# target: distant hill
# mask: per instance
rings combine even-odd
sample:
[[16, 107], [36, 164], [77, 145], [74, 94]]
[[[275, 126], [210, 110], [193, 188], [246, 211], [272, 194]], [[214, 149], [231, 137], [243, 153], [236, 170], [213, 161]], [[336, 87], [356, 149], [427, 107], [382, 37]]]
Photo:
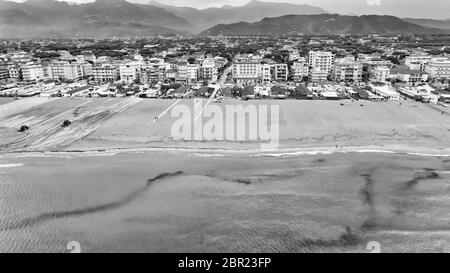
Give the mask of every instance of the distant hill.
[[381, 33], [440, 33], [446, 31], [437, 29], [439, 27], [448, 30], [447, 21], [432, 20], [410, 21], [415, 19], [406, 19], [408, 22], [392, 16], [342, 16], [328, 13], [324, 10], [315, 6], [253, 1], [243, 6], [225, 6], [221, 8], [210, 8], [202, 10], [188, 7], [178, 7], [166, 5], [153, 1], [147, 4], [130, 3], [125, 0], [96, 0], [90, 3], [80, 4], [74, 4], [53, 0], [28, 0], [22, 3], [0, 0], [0, 38], [97, 38], [126, 37], [185, 34], [196, 34], [200, 32], [204, 35], [230, 34], [253, 35], [271, 35], [301, 33], [306, 34], [358, 34]]
[[422, 26], [427, 27], [435, 28], [446, 29], [450, 30], [450, 19], [444, 20], [423, 19], [405, 18], [403, 18], [403, 20], [408, 22]]
[[274, 35], [307, 34], [356, 34], [370, 34], [374, 33], [381, 34], [406, 34], [445, 33], [446, 31], [441, 29], [429, 28], [410, 23], [393, 16], [366, 15], [362, 16], [346, 16], [334, 14], [324, 14], [320, 15], [291, 15], [273, 18], [265, 18], [259, 22], [251, 23], [242, 22], [233, 24], [221, 24], [203, 32], [199, 35], [207, 36], [222, 35]]
[[304, 4], [277, 3], [265, 2], [255, 0], [243, 6], [226, 6], [219, 8], [211, 8], [200, 10], [189, 7], [179, 7], [166, 5], [156, 1], [149, 2], [149, 5], [159, 6], [174, 14], [187, 20], [193, 25], [193, 32], [199, 32], [219, 24], [226, 24], [240, 22], [256, 22], [266, 17], [276, 17], [295, 14], [300, 15], [323, 14], [327, 14], [328, 12], [321, 8]]
[[82, 37], [102, 37], [167, 35], [177, 34], [192, 27], [188, 21], [169, 12], [162, 8], [143, 4], [136, 4], [121, 0], [97, 0], [91, 3], [76, 5], [71, 5], [67, 3], [53, 0], [28, 0], [23, 3], [18, 3], [0, 0], [0, 37], [7, 38], [24, 38], [47, 37], [63, 38], [75, 36]]

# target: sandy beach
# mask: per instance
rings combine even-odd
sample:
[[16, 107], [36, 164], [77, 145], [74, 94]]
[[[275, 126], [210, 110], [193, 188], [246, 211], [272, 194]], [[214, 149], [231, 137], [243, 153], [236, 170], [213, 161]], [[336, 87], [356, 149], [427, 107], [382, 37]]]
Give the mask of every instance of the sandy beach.
[[[3, 136], [0, 142], [0, 151], [7, 152], [84, 151], [141, 149], [150, 148], [176, 148], [222, 150], [253, 151], [260, 150], [261, 141], [175, 141], [171, 134], [171, 127], [177, 119], [168, 113], [156, 122], [152, 120], [175, 102], [171, 100], [144, 100], [136, 98], [116, 99], [66, 99], [29, 98], [3, 104], [0, 109], [0, 132]], [[320, 147], [329, 149], [350, 149], [354, 147], [369, 149], [421, 152], [425, 154], [440, 154], [450, 147], [450, 109], [409, 101], [400, 103], [390, 102], [346, 101], [342, 102], [326, 101], [255, 101], [227, 100], [218, 105], [223, 109], [228, 105], [279, 105], [280, 109], [279, 150], [306, 149]], [[21, 125], [30, 126], [30, 130], [24, 134], [16, 132]], [[187, 105], [194, 112], [194, 101], [184, 100], [179, 105]], [[72, 121], [70, 128], [61, 128], [61, 124], [66, 118]], [[209, 119], [203, 119], [205, 124]]]

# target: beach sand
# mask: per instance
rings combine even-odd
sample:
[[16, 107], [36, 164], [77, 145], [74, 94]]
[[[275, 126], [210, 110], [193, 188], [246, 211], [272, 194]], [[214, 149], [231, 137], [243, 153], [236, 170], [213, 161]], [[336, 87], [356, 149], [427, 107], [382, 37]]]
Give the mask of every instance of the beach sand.
[[14, 98], [0, 98], [0, 105], [5, 104], [11, 102], [15, 100]]
[[[262, 141], [213, 141], [173, 140], [171, 129], [177, 118], [172, 117], [170, 112], [154, 123], [153, 119], [174, 103], [174, 100], [143, 100], [135, 98], [118, 99], [54, 99], [30, 98], [20, 101], [21, 105], [31, 105], [25, 109], [16, 109], [11, 107], [5, 111], [0, 110], [0, 133], [4, 136], [0, 143], [0, 150], [11, 152], [18, 151], [74, 151], [171, 147], [176, 148], [201, 149], [249, 150], [260, 150]], [[279, 105], [280, 113], [279, 128], [279, 149], [322, 147], [379, 147], [387, 146], [400, 149], [417, 148], [429, 149], [434, 151], [450, 147], [450, 109], [439, 106], [432, 106], [412, 101], [402, 102], [401, 106], [396, 102], [339, 101], [255, 101], [227, 100], [220, 104], [213, 104], [225, 110], [227, 105], [257, 105]], [[21, 125], [27, 125], [32, 128], [26, 135], [15, 132]], [[194, 112], [194, 101], [184, 100], [178, 105], [186, 105]], [[73, 121], [71, 127], [63, 129], [59, 125], [66, 119]], [[210, 119], [203, 118], [204, 124]], [[19, 105], [18, 101], [10, 103]]]

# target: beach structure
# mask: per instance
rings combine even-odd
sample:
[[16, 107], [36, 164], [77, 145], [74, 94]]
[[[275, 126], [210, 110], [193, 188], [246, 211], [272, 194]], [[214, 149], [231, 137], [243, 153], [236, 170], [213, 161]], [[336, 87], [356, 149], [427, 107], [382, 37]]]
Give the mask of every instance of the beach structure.
[[387, 100], [391, 100], [396, 101], [400, 100], [400, 95], [392, 86], [379, 82], [369, 83], [370, 88], [373, 93], [382, 97]]

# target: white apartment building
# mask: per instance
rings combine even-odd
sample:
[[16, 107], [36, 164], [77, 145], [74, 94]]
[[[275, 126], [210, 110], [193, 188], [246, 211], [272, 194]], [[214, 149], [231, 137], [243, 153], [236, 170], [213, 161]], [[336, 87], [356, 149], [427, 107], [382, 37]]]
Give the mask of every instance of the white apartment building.
[[260, 68], [260, 73], [259, 77], [262, 81], [263, 82], [270, 83], [272, 80], [272, 76], [271, 65], [269, 64], [262, 64]]
[[166, 78], [166, 71], [171, 68], [170, 64], [165, 63], [164, 59], [156, 58], [152, 58], [147, 62], [141, 65], [140, 69], [140, 73], [139, 77], [142, 84], [155, 84], [159, 82], [163, 82]]
[[270, 64], [271, 70], [270, 70], [271, 72], [272, 80], [277, 82], [284, 81], [284, 82], [287, 81], [288, 77], [288, 65], [286, 64], [272, 64], [271, 66]]
[[442, 58], [437, 58], [432, 60], [426, 65], [425, 70], [429, 75], [430, 79], [450, 79], [450, 59]]
[[261, 58], [238, 58], [234, 60], [232, 72], [233, 70], [233, 79], [238, 83], [257, 83], [260, 78], [262, 65], [261, 64]]
[[187, 64], [186, 67], [186, 80], [190, 83], [195, 83], [198, 81], [199, 77], [200, 66], [197, 64]]
[[329, 73], [332, 71], [332, 66], [334, 59], [332, 52], [316, 51], [310, 51], [309, 54], [309, 66], [313, 69], [311, 70], [315, 71], [319, 70], [326, 71]]
[[431, 61], [432, 57], [430, 55], [420, 54], [414, 54], [416, 55], [407, 56], [405, 59], [405, 65], [408, 66], [409, 69], [413, 70], [417, 69], [423, 71], [424, 71], [426, 64]]
[[8, 64], [9, 78], [14, 79], [18, 79], [20, 76], [20, 66], [16, 64]]
[[187, 78], [187, 62], [181, 62], [176, 65], [176, 68], [178, 76], [178, 80], [183, 81], [185, 81]]
[[79, 65], [81, 65], [83, 73], [83, 76], [92, 76], [93, 74], [93, 69], [91, 68], [93, 68], [92, 64], [88, 63], [82, 63]]
[[386, 82], [390, 77], [390, 69], [387, 67], [379, 66], [374, 69], [374, 76], [376, 81], [382, 82]]
[[24, 81], [36, 81], [40, 80], [45, 79], [44, 67], [40, 64], [26, 64], [21, 67], [22, 75], [22, 77]]
[[0, 81], [5, 80], [7, 80], [9, 77], [9, 71], [6, 65], [0, 65]]
[[120, 64], [119, 67], [120, 80], [124, 83], [127, 84], [131, 84], [138, 80], [139, 80], [140, 73], [141, 63], [135, 62], [132, 62], [128, 63]]
[[289, 73], [288, 65], [279, 63], [262, 63], [262, 58], [250, 56], [246, 58], [236, 58], [233, 64], [233, 78], [236, 83], [247, 84], [253, 84], [265, 82], [278, 81], [287, 81]]
[[329, 72], [324, 70], [318, 69], [314, 69], [310, 71], [310, 75], [311, 81], [316, 82], [326, 81], [328, 77], [329, 73]]
[[203, 60], [200, 72], [201, 72], [201, 77], [202, 79], [207, 81], [216, 82], [218, 78], [218, 73], [214, 58], [207, 58]]
[[119, 76], [119, 68], [117, 65], [113, 64], [103, 64], [98, 66], [94, 66], [92, 69], [94, 80], [94, 81], [98, 83], [113, 82], [118, 80]]
[[305, 59], [306, 58], [299, 58], [296, 62], [295, 61], [291, 67], [291, 75], [294, 81], [299, 82], [303, 80], [303, 78], [308, 76], [309, 74], [309, 66]]
[[163, 82], [166, 77], [166, 73], [165, 66], [151, 65], [146, 65], [148, 64], [141, 66], [140, 71], [140, 76], [139, 74], [140, 82], [143, 84], [156, 84], [159, 82]]
[[338, 81], [342, 81], [346, 82], [350, 81], [357, 82], [361, 82], [362, 80], [362, 71], [363, 67], [362, 63], [351, 61], [344, 59], [337, 62], [334, 64], [333, 73], [334, 78]]
[[49, 77], [53, 79], [75, 80], [80, 78], [83, 77], [83, 70], [81, 64], [71, 63], [64, 61], [55, 61], [49, 65], [48, 70]]

